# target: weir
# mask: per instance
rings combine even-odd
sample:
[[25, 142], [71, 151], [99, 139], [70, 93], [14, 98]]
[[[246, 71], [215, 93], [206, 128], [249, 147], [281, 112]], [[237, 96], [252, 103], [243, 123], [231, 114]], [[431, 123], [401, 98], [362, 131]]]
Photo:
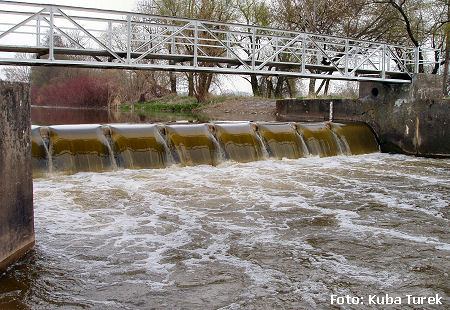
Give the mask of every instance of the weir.
[[262, 123], [258, 125], [258, 131], [265, 143], [269, 156], [280, 159], [284, 158], [294, 159], [308, 156], [309, 152], [302, 136], [297, 132], [297, 128], [295, 124], [287, 123]]
[[73, 125], [48, 126], [49, 136], [49, 155], [51, 156], [50, 167], [56, 171], [64, 171], [69, 173], [73, 173], [83, 171], [105, 171], [112, 170], [114, 165], [109, 143], [106, 138], [100, 125], [77, 125], [75, 131]]
[[204, 164], [216, 166], [220, 161], [219, 157], [220, 151], [219, 147], [215, 139], [212, 135], [207, 124], [183, 125], [177, 124], [179, 125], [169, 125], [164, 127], [167, 135], [167, 141], [175, 161], [184, 165], [189, 166]]
[[105, 134], [109, 136], [112, 151], [114, 155], [115, 163], [119, 166], [128, 169], [151, 168], [161, 168], [166, 166], [168, 161], [167, 154], [167, 146], [164, 141], [159, 130], [156, 125], [143, 125], [139, 124], [133, 125], [115, 124], [104, 128]]
[[264, 147], [262, 141], [258, 136], [255, 129], [250, 122], [246, 122], [242, 123], [225, 123], [215, 124], [215, 129], [217, 138], [220, 144], [223, 148], [228, 159], [230, 159], [239, 162], [248, 162], [263, 159], [264, 155]]
[[67, 174], [86, 171], [100, 172], [119, 169], [164, 168], [176, 163], [183, 166], [206, 165], [215, 166], [225, 160], [244, 162], [262, 160], [268, 157], [279, 159], [287, 158], [292, 159], [313, 156], [323, 157], [341, 155], [355, 155], [378, 152], [379, 148], [376, 137], [368, 125], [361, 123], [314, 123], [220, 122], [204, 124], [123, 124], [101, 125], [65, 125], [44, 127], [32, 126], [32, 139], [33, 177], [40, 177], [52, 172]]

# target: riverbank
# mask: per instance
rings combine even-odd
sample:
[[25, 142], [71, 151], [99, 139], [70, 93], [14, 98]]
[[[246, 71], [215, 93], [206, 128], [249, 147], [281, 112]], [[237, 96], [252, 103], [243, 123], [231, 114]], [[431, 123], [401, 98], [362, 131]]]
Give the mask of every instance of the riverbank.
[[129, 112], [133, 111], [137, 113], [163, 112], [176, 113], [189, 113], [194, 115], [198, 115], [200, 119], [209, 120], [232, 120], [271, 121], [275, 120], [275, 115], [276, 105], [275, 100], [271, 99], [254, 97], [220, 96], [214, 96], [204, 103], [198, 103], [195, 97], [170, 95], [147, 102], [130, 104], [124, 104], [119, 107], [122, 112]]

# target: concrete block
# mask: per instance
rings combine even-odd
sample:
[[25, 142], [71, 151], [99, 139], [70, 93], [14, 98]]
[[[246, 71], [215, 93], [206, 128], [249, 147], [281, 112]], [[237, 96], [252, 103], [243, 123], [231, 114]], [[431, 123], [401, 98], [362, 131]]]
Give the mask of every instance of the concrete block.
[[334, 121], [361, 121], [370, 125], [377, 135], [382, 151], [434, 157], [450, 157], [450, 100], [442, 99], [442, 76], [415, 75], [412, 84], [390, 84], [374, 82], [360, 82], [360, 99], [347, 99], [334, 100], [326, 99], [304, 100], [278, 100], [277, 105], [278, 120], [287, 121], [328, 121], [330, 101], [333, 101], [333, 107]]
[[31, 128], [30, 107], [28, 96], [28, 89], [25, 85], [1, 82], [0, 87], [0, 174], [1, 178], [0, 185], [0, 270], [3, 270], [22, 256], [34, 245], [33, 198], [31, 162], [31, 153], [30, 132]]

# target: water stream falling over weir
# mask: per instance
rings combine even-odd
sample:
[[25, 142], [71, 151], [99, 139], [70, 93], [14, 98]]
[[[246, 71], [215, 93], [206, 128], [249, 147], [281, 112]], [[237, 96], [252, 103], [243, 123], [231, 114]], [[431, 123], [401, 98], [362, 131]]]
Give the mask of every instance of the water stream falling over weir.
[[200, 165], [216, 165], [225, 160], [244, 162], [262, 160], [268, 157], [293, 159], [311, 156], [320, 156], [353, 155], [379, 152], [379, 147], [376, 137], [368, 125], [361, 123], [299, 123], [239, 122], [215, 122], [217, 123], [197, 124], [178, 123], [168, 124], [131, 124], [85, 125], [32, 126], [32, 161], [34, 177], [44, 176], [51, 172], [72, 173], [87, 171], [101, 172], [121, 168], [128, 169], [163, 168], [176, 163], [187, 166]]

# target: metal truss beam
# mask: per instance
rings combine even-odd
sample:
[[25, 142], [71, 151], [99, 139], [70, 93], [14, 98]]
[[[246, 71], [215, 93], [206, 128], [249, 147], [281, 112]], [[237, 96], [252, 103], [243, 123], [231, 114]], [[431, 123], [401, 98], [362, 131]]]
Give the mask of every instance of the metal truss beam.
[[[0, 0], [0, 65], [61, 66], [190, 72], [201, 72], [244, 75], [268, 75], [341, 80], [366, 80], [399, 83], [409, 83], [412, 75], [421, 69], [429, 70], [439, 64], [435, 57], [440, 50], [390, 45], [380, 42], [374, 42], [241, 24], [228, 23], [98, 9]], [[29, 58], [17, 57], [18, 53], [27, 53]], [[49, 59], [39, 59], [46, 53]]]

